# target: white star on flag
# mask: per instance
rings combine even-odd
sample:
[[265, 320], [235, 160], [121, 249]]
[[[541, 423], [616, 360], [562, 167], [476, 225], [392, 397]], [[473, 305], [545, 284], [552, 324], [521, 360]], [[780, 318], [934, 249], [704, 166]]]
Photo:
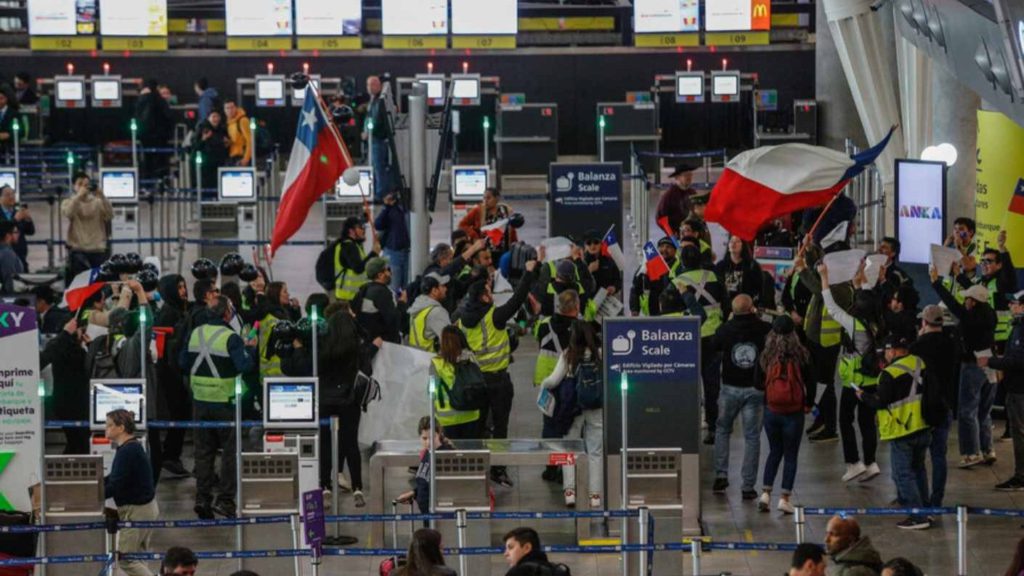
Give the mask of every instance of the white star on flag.
[[302, 110], [303, 118], [303, 127], [315, 128], [317, 121], [316, 114], [314, 110], [310, 109], [310, 110]]

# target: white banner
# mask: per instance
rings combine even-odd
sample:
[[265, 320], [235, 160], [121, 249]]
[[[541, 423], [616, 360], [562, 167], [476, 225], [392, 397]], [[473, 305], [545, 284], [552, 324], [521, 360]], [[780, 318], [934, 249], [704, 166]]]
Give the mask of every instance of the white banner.
[[420, 417], [429, 415], [428, 389], [431, 361], [435, 354], [410, 347], [385, 342], [374, 358], [373, 365], [373, 376], [381, 385], [381, 401], [370, 404], [367, 414], [361, 419], [358, 437], [362, 443], [370, 445], [379, 440], [409, 440], [418, 438], [416, 427]]
[[40, 432], [43, 415], [42, 404], [39, 394], [40, 377], [39, 358], [39, 344], [36, 315], [33, 309], [4, 304], [0, 304], [0, 373], [0, 511], [16, 510], [30, 512], [29, 487], [39, 482], [38, 474], [42, 447]]
[[830, 253], [825, 256], [824, 262], [827, 267], [830, 286], [835, 285], [852, 280], [856, 274], [866, 254], [865, 250], [855, 249], [851, 250]]

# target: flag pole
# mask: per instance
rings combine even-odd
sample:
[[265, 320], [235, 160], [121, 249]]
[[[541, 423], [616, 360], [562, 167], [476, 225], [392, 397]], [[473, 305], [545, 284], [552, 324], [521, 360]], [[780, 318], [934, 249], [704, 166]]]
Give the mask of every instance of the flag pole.
[[[807, 237], [813, 239], [814, 234], [828, 212], [842, 194], [843, 194], [842, 190], [832, 198], [819, 215], [812, 227], [807, 233]], [[800, 250], [799, 255], [803, 256], [806, 250], [807, 243], [805, 242]]]

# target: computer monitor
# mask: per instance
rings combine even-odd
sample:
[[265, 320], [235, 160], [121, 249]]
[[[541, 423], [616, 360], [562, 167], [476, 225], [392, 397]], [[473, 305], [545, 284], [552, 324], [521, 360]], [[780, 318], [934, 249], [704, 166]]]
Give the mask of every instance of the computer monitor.
[[119, 77], [94, 77], [92, 80], [92, 101], [94, 107], [103, 107], [107, 108], [120, 107], [122, 99], [121, 81]]
[[740, 77], [740, 73], [735, 71], [722, 71], [720, 72], [712, 72], [712, 80], [711, 93], [713, 102], [735, 102], [739, 100], [741, 84]]
[[138, 201], [138, 174], [136, 169], [128, 168], [102, 168], [100, 172], [100, 188], [107, 199], [113, 203], [134, 203]]
[[364, 195], [368, 198], [373, 198], [373, 171], [371, 167], [365, 166], [359, 166], [355, 168], [359, 171], [360, 177], [360, 183], [356, 186], [350, 186], [345, 183], [343, 178], [339, 178], [335, 190], [335, 199], [339, 201], [348, 202], [362, 202]]
[[264, 382], [264, 427], [270, 429], [303, 429], [319, 427], [318, 398], [318, 378], [281, 378], [267, 378]]
[[16, 199], [20, 199], [20, 193], [18, 183], [18, 169], [11, 167], [0, 167], [0, 188], [6, 186], [10, 186], [15, 190]]
[[284, 106], [286, 91], [286, 79], [282, 76], [257, 76], [255, 80], [256, 104], [259, 107], [279, 107]]
[[778, 110], [778, 92], [774, 89], [761, 89], [756, 92], [757, 98], [756, 97], [757, 111], [773, 112]]
[[90, 429], [95, 430], [105, 430], [106, 417], [109, 412], [118, 409], [125, 409], [133, 414], [136, 427], [141, 430], [146, 428], [145, 397], [145, 381], [141, 379], [99, 379], [90, 381]]
[[469, 74], [465, 75], [452, 75], [452, 80], [453, 84], [452, 91], [453, 104], [461, 106], [475, 106], [480, 104], [480, 96], [481, 92], [480, 79], [480, 75], [476, 74]]
[[56, 99], [56, 106], [60, 108], [77, 108], [85, 106], [85, 79], [82, 77], [56, 77], [54, 80], [54, 92]]
[[704, 72], [676, 72], [676, 101], [680, 103], [700, 103], [704, 101]]
[[[294, 106], [302, 106], [304, 101], [305, 87], [301, 89], [292, 88], [292, 101]], [[310, 82], [319, 92], [321, 85], [321, 75], [310, 75]]]
[[481, 200], [489, 183], [489, 171], [488, 166], [452, 166], [452, 181], [451, 192], [453, 201], [467, 201], [472, 202]]
[[256, 201], [256, 177], [253, 168], [237, 167], [220, 167], [218, 171], [218, 200], [222, 202], [249, 203]]
[[427, 89], [427, 95], [428, 105], [433, 106], [439, 106], [444, 104], [445, 95], [445, 79], [443, 75], [436, 75], [420, 74], [415, 77], [417, 82], [425, 84]]

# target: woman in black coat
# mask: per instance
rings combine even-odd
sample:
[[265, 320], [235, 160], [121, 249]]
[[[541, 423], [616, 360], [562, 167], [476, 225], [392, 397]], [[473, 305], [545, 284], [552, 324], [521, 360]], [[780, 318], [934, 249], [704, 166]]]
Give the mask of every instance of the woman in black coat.
[[[89, 416], [89, 376], [86, 369], [87, 353], [83, 344], [86, 340], [84, 323], [80, 328], [76, 317], [72, 318], [56, 336], [47, 343], [40, 356], [40, 369], [52, 364], [53, 380], [53, 402], [54, 414], [58, 420], [87, 420]], [[88, 454], [90, 431], [86, 428], [63, 428], [66, 441], [63, 455]]]

